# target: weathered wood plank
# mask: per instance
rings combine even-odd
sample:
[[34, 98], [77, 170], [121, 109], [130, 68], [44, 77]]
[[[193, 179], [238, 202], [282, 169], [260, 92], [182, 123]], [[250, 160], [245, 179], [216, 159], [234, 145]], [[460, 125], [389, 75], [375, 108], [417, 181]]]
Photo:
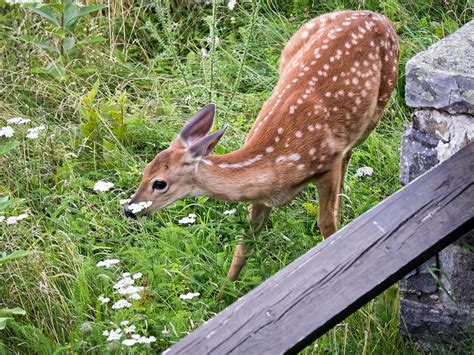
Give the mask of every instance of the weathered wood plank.
[[431, 256], [472, 228], [474, 220], [474, 142], [434, 168], [352, 222], [333, 236], [312, 249], [210, 320], [168, 350], [167, 354], [264, 354], [293, 353], [303, 348]]

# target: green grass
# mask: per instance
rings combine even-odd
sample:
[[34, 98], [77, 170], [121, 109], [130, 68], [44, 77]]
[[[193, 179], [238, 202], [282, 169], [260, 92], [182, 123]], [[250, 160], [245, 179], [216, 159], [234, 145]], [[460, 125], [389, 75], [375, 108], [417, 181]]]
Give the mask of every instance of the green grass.
[[[452, 32], [472, 17], [472, 5], [463, 1], [433, 1], [375, 0], [362, 2], [335, 0], [322, 3], [307, 1], [267, 1], [256, 4], [242, 3], [231, 13], [222, 2], [215, 6], [188, 6], [156, 1], [156, 8], [147, 2], [135, 2], [131, 8], [114, 4], [110, 23], [104, 14], [85, 17], [78, 23], [76, 35], [79, 40], [101, 33], [107, 41], [84, 47], [65, 62], [62, 79], [36, 72], [56, 59], [54, 55], [18, 39], [21, 34], [41, 35], [53, 39], [52, 27], [27, 10], [0, 2], [0, 57], [0, 127], [9, 117], [24, 116], [33, 119], [28, 128], [44, 123], [47, 127], [38, 140], [25, 139], [26, 127], [15, 126], [18, 148], [0, 159], [0, 194], [26, 199], [3, 213], [8, 216], [27, 211], [31, 217], [13, 226], [0, 223], [0, 250], [8, 253], [20, 249], [30, 250], [29, 257], [0, 266], [0, 307], [21, 307], [27, 312], [0, 331], [0, 353], [99, 353], [121, 351], [135, 353], [160, 351], [168, 347], [322, 240], [315, 227], [318, 194], [312, 185], [287, 206], [274, 210], [266, 229], [252, 243], [254, 250], [239, 280], [227, 289], [222, 302], [215, 299], [229, 267], [237, 238], [249, 232], [245, 205], [219, 202], [204, 197], [181, 200], [147, 220], [126, 221], [118, 201], [131, 195], [138, 185], [144, 164], [168, 145], [188, 117], [211, 100], [218, 104], [217, 126], [230, 125], [218, 149], [219, 154], [234, 150], [243, 143], [245, 135], [276, 83], [279, 55], [287, 40], [303, 21], [325, 12], [346, 8], [367, 8], [387, 14], [394, 22], [401, 42], [401, 70], [398, 87], [387, 108], [381, 124], [353, 154], [346, 179], [343, 218], [344, 225], [399, 189], [398, 168], [400, 140], [411, 113], [404, 103], [404, 65], [410, 57]], [[394, 286], [308, 347], [303, 353], [417, 353], [415, 345], [403, 342], [398, 331], [398, 289]], [[112, 286], [123, 272], [144, 273], [138, 283], [147, 289], [129, 310], [113, 310], [96, 299], [101, 295], [117, 299]], [[144, 334], [158, 338], [156, 343], [125, 348], [118, 343], [107, 343], [101, 332], [127, 319]], [[115, 183], [111, 192], [99, 194], [91, 189], [98, 179]], [[96, 262], [111, 257], [122, 261], [111, 269], [96, 268]], [[354, 175], [357, 167], [372, 166], [375, 174], [358, 179]], [[191, 213], [198, 215], [195, 225], [181, 226], [176, 221]], [[199, 291], [200, 297], [183, 302], [178, 295]], [[96, 97], [83, 99], [97, 81]], [[237, 207], [237, 213], [229, 216], [223, 214], [224, 210]], [[203, 59], [200, 48], [208, 48], [209, 56]], [[0, 145], [11, 139], [0, 138]], [[66, 157], [73, 152], [77, 158]]]

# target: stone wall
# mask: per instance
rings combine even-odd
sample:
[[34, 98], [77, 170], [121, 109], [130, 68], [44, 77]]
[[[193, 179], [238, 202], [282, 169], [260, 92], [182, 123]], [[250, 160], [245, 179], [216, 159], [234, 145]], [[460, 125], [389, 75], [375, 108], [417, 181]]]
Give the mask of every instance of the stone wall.
[[[405, 185], [438, 163], [448, 158], [461, 148], [474, 140], [474, 21], [471, 21], [452, 35], [440, 41], [410, 60], [406, 67], [406, 101], [408, 105], [415, 108], [412, 118], [412, 122], [402, 140], [400, 182]], [[470, 337], [474, 339], [474, 232], [472, 229], [468, 234], [417, 269], [408, 274], [400, 283], [401, 296], [400, 303], [400, 328], [403, 335], [408, 336], [426, 349], [435, 344], [455, 344]], [[472, 170], [465, 174], [474, 174]], [[432, 273], [439, 279], [438, 283]]]

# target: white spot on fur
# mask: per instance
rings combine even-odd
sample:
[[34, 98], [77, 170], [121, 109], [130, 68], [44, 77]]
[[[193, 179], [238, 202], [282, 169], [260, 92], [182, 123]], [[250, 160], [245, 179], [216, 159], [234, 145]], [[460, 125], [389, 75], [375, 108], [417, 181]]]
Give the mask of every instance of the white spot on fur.
[[275, 149], [271, 146], [268, 147], [264, 150], [268, 153], [274, 152], [272, 151]]
[[300, 154], [296, 153], [291, 154], [288, 158], [289, 160], [294, 161], [298, 161], [300, 158]]
[[303, 134], [302, 132], [298, 130], [298, 131], [295, 132], [295, 136], [298, 138], [300, 138], [304, 135]]

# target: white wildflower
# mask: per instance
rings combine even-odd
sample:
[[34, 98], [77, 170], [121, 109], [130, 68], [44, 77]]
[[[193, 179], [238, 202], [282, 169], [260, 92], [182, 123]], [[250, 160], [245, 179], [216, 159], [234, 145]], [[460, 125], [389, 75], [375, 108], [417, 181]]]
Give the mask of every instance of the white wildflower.
[[117, 282], [113, 287], [115, 289], [121, 289], [126, 288], [134, 284], [134, 280], [128, 276], [126, 276]]
[[101, 261], [96, 264], [97, 267], [102, 267], [109, 268], [114, 265], [120, 262], [118, 259], [109, 259]]
[[237, 2], [236, 0], [229, 0], [227, 5], [229, 10], [232, 10], [230, 11], [234, 10], [235, 6]]
[[133, 334], [132, 333], [131, 338], [136, 340], [140, 339], [141, 336], [138, 334]]
[[126, 273], [122, 273], [122, 278], [130, 277], [131, 273], [129, 272], [124, 272]]
[[77, 154], [70, 152], [68, 153], [67, 153], [63, 156], [66, 158], [76, 158], [78, 157]]
[[361, 167], [356, 170], [355, 177], [358, 178], [359, 178], [365, 175], [370, 176], [373, 174], [373, 168], [369, 167]]
[[127, 204], [132, 200], [130, 199], [120, 199], [119, 202], [122, 206], [123, 205]]
[[7, 218], [6, 220], [6, 224], [8, 225], [17, 224], [17, 222], [24, 219], [28, 217], [28, 214], [24, 213], [17, 216], [12, 216]]
[[119, 294], [126, 295], [130, 295], [138, 293], [143, 291], [145, 287], [141, 286], [129, 286], [125, 288], [120, 288], [118, 291]]
[[130, 322], [127, 320], [125, 320], [119, 323], [121, 324], [119, 325], [123, 326], [127, 326]]
[[7, 121], [8, 124], [15, 124], [19, 125], [27, 123], [31, 121], [30, 119], [20, 117], [17, 117], [9, 119]]
[[200, 51], [201, 56], [203, 59], [208, 58], [209, 54], [206, 48], [201, 48]]
[[102, 304], [107, 304], [110, 300], [110, 298], [101, 296], [99, 296], [98, 299], [101, 303]]
[[9, 138], [13, 136], [14, 135], [14, 131], [12, 127], [8, 126], [4, 126], [6, 127], [0, 127], [0, 137], [5, 136], [3, 137]]
[[136, 326], [135, 325], [131, 325], [131, 326], [126, 327], [125, 326], [124, 331], [126, 334], [135, 333], [136, 329]]
[[109, 331], [111, 332], [105, 331], [102, 334], [105, 336], [107, 336], [107, 341], [111, 341], [118, 340], [122, 337], [122, 332], [121, 330], [117, 328], [117, 329]]
[[94, 191], [105, 192], [109, 191], [114, 185], [113, 183], [103, 181], [99, 181], [95, 183], [94, 188], [93, 186]]
[[0, 216], [0, 223], [4, 221], [5, 220], [5, 216], [1, 215]]
[[194, 298], [200, 296], [200, 293], [199, 292], [191, 293], [191, 292], [184, 295], [180, 295], [179, 298], [183, 300], [189, 300]]
[[137, 293], [133, 293], [129, 295], [129, 299], [136, 300], [140, 300], [141, 298], [141, 296]]
[[119, 309], [128, 308], [132, 306], [132, 304], [127, 301], [128, 300], [122, 299], [116, 302], [112, 305], [112, 309]]
[[126, 339], [122, 341], [122, 344], [126, 346], [132, 346], [136, 344], [137, 342], [137, 340], [133, 339]]
[[34, 139], [38, 138], [39, 134], [41, 131], [46, 129], [47, 128], [43, 125], [40, 125], [40, 126], [32, 128], [29, 128], [26, 137], [30, 139]]
[[235, 213], [236, 211], [235, 207], [234, 209], [224, 211], [224, 213], [222, 214], [227, 215], [231, 215]]
[[135, 214], [151, 206], [153, 202], [154, 201], [142, 201], [144, 202], [135, 203], [128, 205], [128, 209], [132, 211], [131, 212]]
[[195, 223], [196, 214], [189, 214], [188, 217], [185, 217], [179, 220], [178, 221], [179, 224], [191, 224]]
[[142, 277], [143, 275], [142, 273], [138, 272], [139, 273], [135, 273], [132, 277], [135, 281], [136, 280]]
[[156, 340], [157, 339], [153, 336], [148, 337], [148, 338], [144, 336], [143, 336], [138, 339], [138, 343], [147, 344], [152, 343], [150, 342], [155, 342]]

